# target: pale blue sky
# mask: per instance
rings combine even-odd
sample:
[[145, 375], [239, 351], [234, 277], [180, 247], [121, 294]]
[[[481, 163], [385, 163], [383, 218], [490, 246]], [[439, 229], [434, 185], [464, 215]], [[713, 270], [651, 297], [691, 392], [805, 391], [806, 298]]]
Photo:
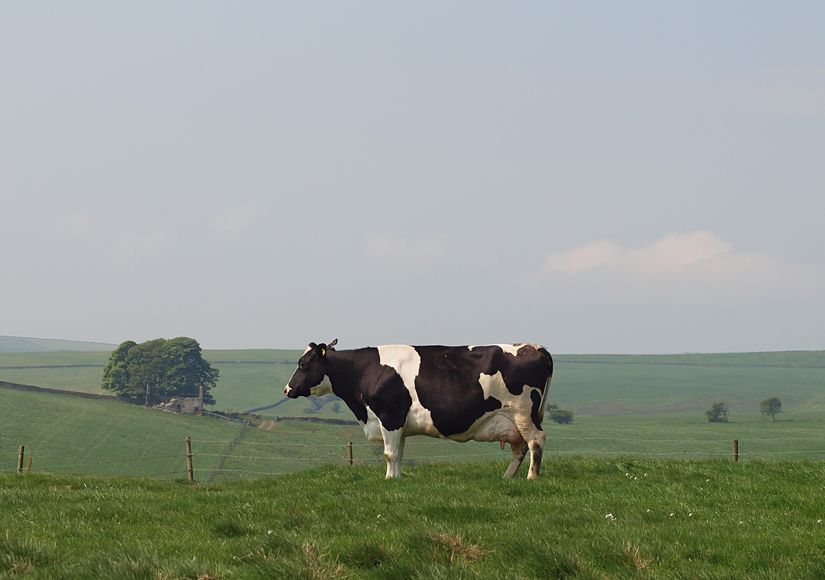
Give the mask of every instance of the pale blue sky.
[[821, 2], [415, 2], [190, 2], [24, 2], [0, 6], [0, 263], [0, 334], [107, 341], [190, 335], [209, 348], [292, 347], [339, 336], [342, 348], [392, 342], [433, 343], [542, 342], [555, 352], [679, 352], [825, 348], [825, 200], [825, 5]]

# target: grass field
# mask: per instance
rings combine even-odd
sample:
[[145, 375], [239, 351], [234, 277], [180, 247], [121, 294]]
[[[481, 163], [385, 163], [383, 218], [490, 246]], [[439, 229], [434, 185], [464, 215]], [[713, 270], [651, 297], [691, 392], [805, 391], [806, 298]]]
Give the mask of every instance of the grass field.
[[[365, 442], [361, 426], [292, 421], [267, 421], [250, 426], [207, 416], [201, 417], [170, 414], [115, 400], [93, 400], [60, 394], [27, 392], [0, 388], [0, 406], [5, 412], [0, 428], [0, 473], [16, 470], [19, 445], [25, 445], [26, 457], [32, 457], [32, 470], [39, 472], [142, 476], [171, 479], [185, 476], [184, 440], [189, 435], [192, 440], [196, 478], [202, 482], [255, 478], [293, 472], [328, 464], [342, 465], [347, 461], [346, 444], [353, 440], [355, 462], [373, 464], [376, 472], [383, 471], [382, 446]], [[472, 443], [464, 444], [416, 437], [408, 443], [407, 465], [438, 461], [468, 461], [500, 458], [502, 472], [510, 454], [493, 444]]]
[[[825, 426], [825, 353], [810, 352], [716, 355], [630, 356], [559, 356], [550, 400], [577, 413], [573, 425], [560, 426], [546, 420], [549, 452], [561, 457], [580, 454], [598, 456], [627, 454], [645, 458], [670, 457], [685, 459], [730, 457], [732, 439], [739, 439], [741, 459], [825, 459], [825, 447], [821, 435]], [[33, 457], [34, 469], [44, 471], [177, 477], [182, 468], [182, 439], [189, 433], [195, 441], [196, 468], [203, 481], [258, 477], [343, 461], [346, 441], [355, 441], [355, 460], [381, 464], [380, 449], [365, 441], [359, 427], [267, 420], [274, 416], [305, 416], [349, 420], [354, 419], [344, 405], [328, 405], [316, 414], [309, 399], [298, 399], [262, 413], [265, 425], [248, 429], [207, 418], [171, 416], [116, 402], [68, 398], [55, 395], [0, 391], [4, 420], [0, 425], [0, 470], [15, 466], [17, 445], [25, 442]], [[282, 400], [281, 389], [291, 374], [299, 351], [263, 351], [207, 351], [207, 356], [221, 371], [221, 382], [214, 391], [217, 409], [239, 411]], [[106, 353], [55, 353], [13, 353], [0, 355], [0, 380], [96, 392]], [[509, 451], [500, 451], [495, 444], [458, 444], [419, 437], [409, 440], [405, 466], [438, 461], [484, 460], [495, 457], [505, 463]], [[760, 399], [779, 395], [786, 411], [774, 422], [762, 420], [757, 410]], [[702, 413], [716, 400], [726, 400], [732, 411], [730, 424], [709, 424]]]
[[[825, 351], [764, 353], [659, 355], [558, 355], [550, 400], [580, 415], [610, 416], [623, 415], [675, 415], [691, 413], [700, 415], [716, 400], [726, 400], [735, 418], [758, 417], [758, 401], [773, 396], [780, 396], [787, 415], [796, 418], [825, 417]], [[220, 370], [220, 383], [213, 392], [218, 410], [243, 411], [282, 400], [282, 389], [294, 370], [294, 362], [301, 352], [297, 350], [204, 351], [206, 358]], [[107, 353], [0, 353], [0, 380], [18, 383], [100, 393], [100, 380]], [[282, 415], [300, 415], [311, 406], [305, 401], [290, 401], [271, 413]]]
[[0, 576], [143, 578], [392, 578], [405, 577], [554, 578], [558, 577], [745, 578], [808, 578], [825, 576], [825, 502], [821, 493], [825, 464], [804, 462], [732, 463], [590, 458], [569, 458], [549, 460], [541, 480], [501, 480], [499, 464], [440, 465], [416, 467], [403, 480], [387, 481], [373, 467], [327, 468], [265, 480], [190, 487], [181, 483], [136, 479], [35, 475], [0, 475]]

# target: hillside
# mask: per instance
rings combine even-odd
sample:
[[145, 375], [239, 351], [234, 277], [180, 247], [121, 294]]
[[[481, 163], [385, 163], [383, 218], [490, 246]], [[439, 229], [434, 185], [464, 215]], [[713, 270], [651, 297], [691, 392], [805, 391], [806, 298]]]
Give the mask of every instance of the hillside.
[[540, 480], [501, 480], [498, 463], [415, 467], [403, 480], [387, 481], [372, 467], [332, 467], [260, 481], [200, 486], [140, 479], [0, 474], [3, 517], [0, 521], [0, 576], [27, 574], [37, 577], [340, 578], [458, 577], [471, 578], [641, 577], [740, 578], [809, 578], [825, 576], [825, 505], [820, 494], [825, 468], [821, 462], [769, 463], [688, 462], [622, 459], [553, 459]]
[[0, 335], [0, 353], [56, 352], [60, 351], [79, 352], [110, 352], [117, 345], [93, 342], [24, 337], [4, 336]]
[[[726, 401], [734, 414], [756, 417], [759, 400], [779, 395], [787, 412], [793, 411], [797, 417], [825, 417], [825, 351], [802, 352], [660, 355], [557, 355], [555, 374], [550, 393], [551, 401], [580, 415], [605, 416], [629, 415], [656, 416], [701, 414], [716, 400]], [[279, 403], [283, 400], [282, 390], [294, 370], [300, 350], [205, 350], [204, 355], [220, 372], [220, 382], [213, 392], [216, 402], [215, 409], [237, 412]], [[107, 353], [56, 352], [44, 353], [0, 354], [0, 380], [19, 383], [98, 393]], [[311, 401], [287, 401], [276, 408], [262, 412], [277, 415], [300, 415], [315, 410]], [[331, 407], [324, 407], [322, 414], [332, 417]]]
[[[558, 355], [550, 400], [576, 413], [573, 425], [561, 426], [546, 420], [547, 452], [560, 457], [572, 455], [696, 458], [729, 458], [733, 438], [740, 441], [740, 459], [825, 459], [821, 435], [825, 421], [825, 352], [711, 355], [634, 356]], [[380, 471], [380, 447], [367, 443], [346, 406], [331, 401], [319, 408], [317, 399], [284, 400], [282, 390], [301, 351], [206, 351], [207, 358], [222, 372], [213, 410], [240, 411], [259, 408], [256, 427], [246, 429], [214, 419], [168, 415], [116, 401], [92, 401], [58, 394], [11, 391], [0, 386], [0, 470], [14, 468], [18, 444], [25, 443], [33, 457], [35, 471], [180, 477], [183, 470], [182, 442], [187, 433], [193, 437], [199, 479], [206, 481], [260, 477], [344, 461], [346, 441], [354, 441], [356, 461], [372, 463]], [[46, 386], [100, 394], [99, 384], [106, 352], [0, 353], [0, 381]], [[418, 437], [409, 441], [404, 466], [440, 461], [470, 461], [499, 458], [503, 468], [510, 453], [494, 444], [461, 444]], [[732, 410], [729, 424], [708, 424], [703, 412], [716, 400], [726, 401]], [[784, 410], [777, 421], [765, 421], [758, 412], [758, 401], [771, 396], [780, 396]], [[277, 421], [284, 416], [305, 419], [300, 421]], [[332, 424], [311, 421], [332, 420]]]

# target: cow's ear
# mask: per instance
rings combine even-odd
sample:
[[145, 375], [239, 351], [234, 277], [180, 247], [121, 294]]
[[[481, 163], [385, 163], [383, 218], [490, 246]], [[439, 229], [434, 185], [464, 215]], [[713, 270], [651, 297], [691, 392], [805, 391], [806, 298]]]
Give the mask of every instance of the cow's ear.
[[337, 344], [338, 343], [338, 339], [336, 338], [327, 345], [329, 349], [333, 349]]
[[318, 345], [318, 351], [323, 358], [326, 354], [327, 349], [327, 345], [323, 343], [322, 343]]
[[310, 342], [308, 346], [310, 349], [314, 350], [318, 345], [316, 343], [312, 342]]

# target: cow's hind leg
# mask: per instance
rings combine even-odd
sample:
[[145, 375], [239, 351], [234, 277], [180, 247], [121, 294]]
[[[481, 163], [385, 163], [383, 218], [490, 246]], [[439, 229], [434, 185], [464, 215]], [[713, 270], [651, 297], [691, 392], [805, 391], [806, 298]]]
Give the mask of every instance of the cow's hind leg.
[[528, 474], [528, 479], [536, 479], [539, 475], [543, 453], [543, 449], [546, 439], [546, 433], [541, 430], [534, 430], [531, 437], [528, 440], [528, 444], [530, 451], [530, 466]]
[[389, 431], [383, 428], [381, 429], [384, 442], [384, 456], [387, 464], [386, 479], [401, 478], [401, 460], [403, 456], [404, 446], [405, 441], [403, 435], [402, 429], [398, 429], [393, 431]]
[[520, 438], [518, 442], [511, 443], [512, 456], [512, 460], [504, 474], [503, 477], [508, 479], [514, 477], [522, 463], [526, 455], [529, 446], [525, 440]]

